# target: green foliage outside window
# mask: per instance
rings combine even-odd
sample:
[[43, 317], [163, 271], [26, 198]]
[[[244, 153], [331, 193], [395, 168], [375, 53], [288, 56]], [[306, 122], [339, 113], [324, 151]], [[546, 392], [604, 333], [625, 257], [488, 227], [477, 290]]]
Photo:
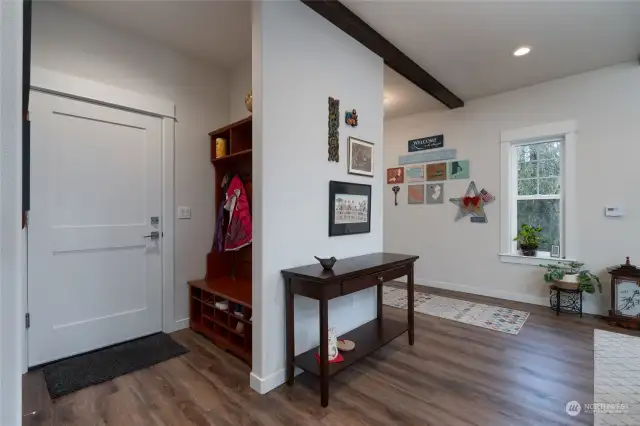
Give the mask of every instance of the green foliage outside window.
[[561, 187], [560, 183], [561, 172], [560, 168], [561, 162], [561, 142], [549, 142], [521, 146], [517, 147], [518, 173], [518, 196], [549, 196], [548, 198], [526, 199], [517, 199], [517, 225], [519, 230], [524, 223], [534, 228], [542, 228], [539, 251], [551, 251], [551, 245], [560, 245], [560, 224], [561, 208], [560, 195]]

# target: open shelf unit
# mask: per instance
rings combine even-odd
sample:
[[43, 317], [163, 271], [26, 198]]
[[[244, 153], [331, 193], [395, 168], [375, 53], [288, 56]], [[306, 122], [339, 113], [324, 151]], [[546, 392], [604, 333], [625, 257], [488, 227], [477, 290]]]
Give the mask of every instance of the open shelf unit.
[[[200, 280], [190, 281], [190, 325], [191, 329], [211, 339], [213, 343], [224, 349], [229, 351], [250, 364], [251, 360], [252, 338], [252, 324], [251, 320], [252, 314], [250, 298], [247, 302], [247, 294], [233, 287], [238, 283], [240, 289], [246, 288], [246, 282], [233, 283], [231, 278], [212, 281]], [[220, 302], [227, 302], [227, 309], [221, 309], [215, 305]]]
[[[252, 266], [252, 247], [249, 245], [237, 251], [218, 251], [215, 246], [206, 258], [206, 279], [190, 281], [190, 328], [209, 338], [216, 345], [232, 353], [251, 364], [252, 334], [252, 284], [251, 280]], [[250, 206], [252, 205], [252, 119], [249, 117], [209, 133], [211, 146], [211, 160], [214, 170], [215, 200], [216, 212], [225, 198], [222, 183], [226, 174], [237, 175], [241, 178]], [[215, 159], [215, 146], [217, 137], [226, 139], [228, 155]], [[216, 303], [227, 301], [228, 310], [216, 309]], [[236, 309], [240, 311], [240, 315], [235, 314]]]

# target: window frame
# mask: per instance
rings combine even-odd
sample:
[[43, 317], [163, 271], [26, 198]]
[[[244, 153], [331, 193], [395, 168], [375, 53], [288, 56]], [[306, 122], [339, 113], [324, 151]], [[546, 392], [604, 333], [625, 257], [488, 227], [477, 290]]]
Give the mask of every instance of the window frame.
[[[501, 132], [501, 245], [499, 255], [501, 261], [509, 263], [516, 263], [538, 265], [541, 260], [557, 261], [562, 260], [568, 261], [577, 260], [579, 256], [577, 238], [575, 178], [576, 163], [575, 154], [575, 146], [577, 138], [577, 126], [575, 121], [563, 121], [510, 130]], [[513, 240], [517, 227], [517, 155], [514, 147], [562, 138], [560, 176], [561, 185], [560, 204], [561, 208], [560, 221], [560, 233], [561, 249], [560, 258], [551, 258], [549, 252], [540, 252], [534, 257], [523, 256], [517, 252], [517, 246]], [[556, 195], [548, 198], [557, 199]], [[538, 196], [535, 198], [543, 198], [546, 196]]]

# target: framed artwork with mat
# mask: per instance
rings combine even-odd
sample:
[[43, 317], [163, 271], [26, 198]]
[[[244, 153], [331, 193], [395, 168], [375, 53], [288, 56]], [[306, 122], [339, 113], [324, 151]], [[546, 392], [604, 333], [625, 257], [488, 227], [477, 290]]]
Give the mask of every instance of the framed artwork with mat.
[[348, 173], [372, 177], [374, 176], [373, 164], [374, 162], [374, 143], [369, 142], [352, 137], [349, 137], [348, 142]]
[[346, 182], [330, 181], [329, 186], [329, 236], [335, 236], [365, 233], [369, 233], [371, 229], [371, 185], [359, 184]]

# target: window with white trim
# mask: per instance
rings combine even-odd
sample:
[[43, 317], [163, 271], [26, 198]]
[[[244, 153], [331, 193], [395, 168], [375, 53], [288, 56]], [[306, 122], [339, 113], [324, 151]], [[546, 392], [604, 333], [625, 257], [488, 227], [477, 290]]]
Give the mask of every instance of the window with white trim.
[[575, 181], [575, 122], [562, 122], [503, 132], [502, 137], [501, 233], [501, 259], [506, 262], [531, 263], [536, 260], [521, 261], [514, 258], [521, 258], [515, 238], [522, 224], [543, 228], [540, 234], [542, 238], [537, 257], [551, 258], [552, 246], [559, 246], [559, 257], [573, 259], [577, 256], [576, 237], [577, 227], [574, 219]]
[[[562, 154], [565, 137], [557, 138], [516, 143], [511, 146], [511, 154], [514, 171], [511, 175], [512, 201], [511, 211], [513, 216], [510, 221], [511, 231], [514, 238], [523, 224], [543, 228], [540, 233], [541, 241], [538, 251], [543, 255], [550, 256], [552, 245], [563, 247], [561, 228], [563, 223], [562, 194]], [[517, 251], [517, 243], [513, 241], [512, 253]]]

